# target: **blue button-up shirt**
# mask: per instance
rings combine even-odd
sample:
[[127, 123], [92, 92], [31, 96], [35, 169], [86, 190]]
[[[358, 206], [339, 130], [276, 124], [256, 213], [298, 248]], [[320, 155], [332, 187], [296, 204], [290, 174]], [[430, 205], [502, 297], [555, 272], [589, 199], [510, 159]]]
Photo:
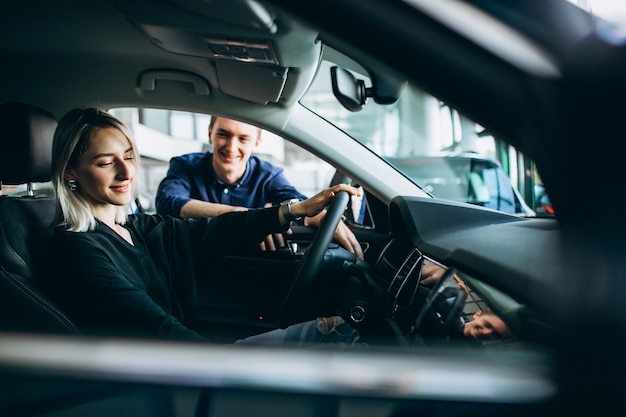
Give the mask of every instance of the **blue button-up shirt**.
[[212, 166], [213, 153], [193, 153], [172, 158], [166, 177], [160, 182], [155, 201], [157, 213], [179, 217], [182, 206], [192, 199], [250, 208], [261, 208], [267, 203], [277, 205], [284, 200], [295, 198], [302, 200], [308, 198], [293, 187], [285, 177], [282, 169], [262, 160], [255, 156], [251, 156], [247, 162], [245, 173], [239, 181], [231, 185], [227, 185], [217, 178]]

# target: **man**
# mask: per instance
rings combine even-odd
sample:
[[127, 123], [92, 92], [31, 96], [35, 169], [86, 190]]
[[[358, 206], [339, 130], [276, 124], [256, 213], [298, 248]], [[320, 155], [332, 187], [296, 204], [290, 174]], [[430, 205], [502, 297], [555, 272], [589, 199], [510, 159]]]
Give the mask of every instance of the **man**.
[[[498, 316], [490, 310], [478, 310], [473, 314], [471, 319], [463, 312], [460, 319], [463, 324], [461, 330], [464, 337], [478, 341], [499, 340], [510, 338], [513, 334], [505, 322]], [[421, 274], [422, 279], [420, 285], [430, 286], [441, 280], [445, 274], [446, 270], [438, 265], [430, 263], [423, 263]]]
[[463, 327], [463, 335], [466, 337], [477, 340], [483, 340], [506, 339], [512, 336], [511, 331], [501, 318], [490, 311], [482, 311], [478, 310], [473, 316], [472, 320], [465, 323]]
[[[156, 205], [157, 213], [183, 218], [212, 217], [231, 211], [242, 211], [267, 205], [277, 205], [292, 199], [303, 200], [308, 198], [294, 188], [284, 176], [283, 170], [252, 155], [262, 141], [261, 129], [255, 126], [222, 117], [212, 117], [208, 129], [209, 142], [212, 147], [212, 152], [187, 154], [171, 159], [168, 173], [159, 185], [156, 197]], [[351, 230], [341, 221], [333, 238], [344, 247], [358, 257], [363, 258], [362, 248]], [[284, 247], [283, 235], [268, 236], [261, 249], [275, 250], [279, 247]], [[304, 219], [304, 224], [319, 227], [325, 215], [324, 211], [317, 216]]]

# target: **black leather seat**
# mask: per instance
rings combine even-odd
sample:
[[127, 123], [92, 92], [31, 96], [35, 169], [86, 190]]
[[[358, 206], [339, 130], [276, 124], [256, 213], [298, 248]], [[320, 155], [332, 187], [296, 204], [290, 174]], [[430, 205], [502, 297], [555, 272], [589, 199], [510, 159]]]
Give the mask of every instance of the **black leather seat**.
[[0, 107], [0, 125], [3, 130], [0, 134], [0, 185], [28, 184], [25, 196], [0, 195], [0, 330], [21, 331], [33, 331], [51, 333], [79, 333], [78, 328], [41, 290], [38, 280], [47, 271], [41, 261], [44, 247], [52, 232], [52, 224], [55, 213], [55, 201], [49, 189], [46, 196], [37, 195], [33, 190], [33, 183], [50, 181], [51, 151], [53, 136], [57, 123], [53, 116], [41, 109], [23, 103], [2, 103]]

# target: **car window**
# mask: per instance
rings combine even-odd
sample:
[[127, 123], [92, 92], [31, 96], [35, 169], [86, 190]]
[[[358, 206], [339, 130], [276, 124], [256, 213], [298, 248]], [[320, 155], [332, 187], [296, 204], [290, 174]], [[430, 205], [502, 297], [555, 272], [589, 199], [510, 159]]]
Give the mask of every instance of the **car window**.
[[[324, 60], [311, 87], [301, 101], [304, 106], [335, 125], [390, 163], [432, 196], [475, 204], [523, 216], [535, 216], [535, 189], [533, 185], [535, 175], [529, 174], [535, 172], [534, 163], [514, 148], [492, 135], [482, 127], [436, 98], [409, 84], [403, 90], [398, 100], [392, 104], [380, 104], [369, 98], [361, 111], [352, 112], [343, 107], [333, 96], [331, 76], [331, 70], [336, 64], [330, 60]], [[372, 83], [368, 76], [357, 69], [351, 72], [364, 82], [367, 89]]]
[[[131, 129], [141, 151], [143, 166], [141, 182], [142, 186], [140, 201], [144, 210], [149, 213], [155, 213], [154, 201], [159, 183], [166, 176], [169, 165], [169, 160], [173, 157], [192, 152], [205, 152], [211, 149], [208, 140], [208, 127], [211, 115], [162, 109], [118, 108], [109, 110], [125, 122]], [[329, 185], [335, 173], [335, 168], [310, 152], [268, 131], [262, 131], [262, 145], [254, 152], [258, 157], [284, 169], [286, 178], [301, 192], [309, 197]]]

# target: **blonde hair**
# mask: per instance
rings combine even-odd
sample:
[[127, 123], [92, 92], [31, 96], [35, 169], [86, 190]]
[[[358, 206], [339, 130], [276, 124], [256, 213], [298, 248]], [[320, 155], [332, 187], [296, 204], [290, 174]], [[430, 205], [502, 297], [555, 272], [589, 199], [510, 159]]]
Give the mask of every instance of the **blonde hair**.
[[[129, 141], [134, 151], [134, 162], [136, 167], [140, 167], [140, 160], [137, 147], [128, 128], [119, 120], [110, 114], [102, 110], [94, 108], [77, 108], [69, 112], [60, 120], [55, 132], [52, 147], [52, 181], [58, 203], [56, 219], [56, 223], [65, 226], [69, 231], [82, 232], [93, 230], [97, 223], [89, 203], [79, 191], [71, 191], [68, 182], [63, 178], [67, 168], [77, 166], [80, 156], [84, 154], [88, 147], [90, 138], [99, 130], [107, 128], [114, 128], [123, 133]], [[121, 224], [126, 222], [129, 210], [129, 206], [119, 206], [116, 211], [115, 222]], [[131, 193], [133, 200], [137, 197], [139, 188], [138, 181], [136, 177], [132, 186]]]

